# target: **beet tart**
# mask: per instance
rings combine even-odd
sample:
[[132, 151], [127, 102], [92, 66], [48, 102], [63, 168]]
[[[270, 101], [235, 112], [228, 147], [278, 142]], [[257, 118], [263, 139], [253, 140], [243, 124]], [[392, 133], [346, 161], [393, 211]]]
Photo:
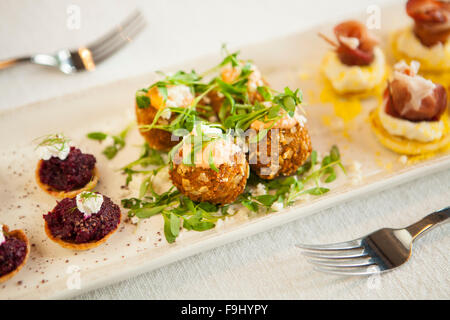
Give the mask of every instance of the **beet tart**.
[[0, 225], [0, 283], [7, 281], [20, 271], [20, 270], [25, 264], [28, 258], [30, 251], [30, 245], [27, 237], [22, 230], [17, 230], [9, 231], [9, 228], [5, 225]]
[[76, 196], [76, 198], [66, 198], [58, 202], [54, 209], [43, 217], [45, 221], [45, 232], [50, 239], [65, 248], [76, 250], [87, 250], [98, 246], [106, 241], [118, 228], [121, 218], [121, 214], [119, 206], [113, 203], [111, 199], [99, 193], [84, 191]]
[[70, 140], [60, 134], [46, 136], [36, 148], [37, 153], [40, 158], [35, 173], [37, 183], [44, 191], [53, 196], [59, 198], [72, 198], [81, 192], [91, 190], [97, 185], [99, 178], [97, 169], [95, 166], [96, 160], [93, 155], [84, 153], [79, 149], [70, 145]]

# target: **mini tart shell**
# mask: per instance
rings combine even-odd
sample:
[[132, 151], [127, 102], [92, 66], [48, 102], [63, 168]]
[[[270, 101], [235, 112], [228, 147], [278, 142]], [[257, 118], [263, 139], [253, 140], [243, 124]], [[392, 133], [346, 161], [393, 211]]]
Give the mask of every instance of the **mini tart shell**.
[[48, 185], [43, 183], [40, 178], [40, 174], [39, 173], [43, 163], [43, 160], [39, 160], [35, 173], [36, 181], [40, 188], [52, 196], [60, 199], [65, 198], [74, 198], [80, 193], [84, 191], [89, 191], [93, 189], [97, 185], [99, 178], [98, 170], [95, 166], [92, 172], [93, 176], [90, 182], [82, 188], [70, 191], [59, 191]]
[[9, 228], [8, 227], [4, 225], [3, 227], [3, 231], [7, 233], [8, 233], [9, 236], [16, 238], [26, 243], [26, 253], [24, 258], [22, 262], [17, 268], [6, 274], [0, 277], [0, 283], [2, 283], [10, 279], [11, 278], [20, 271], [21, 268], [25, 265], [27, 260], [30, 253], [30, 244], [28, 239], [24, 232], [20, 229], [9, 232]]
[[[372, 130], [380, 142], [382, 144], [387, 148], [397, 153], [405, 155], [421, 155], [438, 151], [447, 147], [450, 143], [450, 134], [448, 128], [447, 129], [445, 135], [440, 139], [436, 141], [428, 142], [427, 143], [408, 139], [398, 136], [393, 136], [386, 131], [382, 125], [378, 113], [378, 108], [370, 112], [370, 122]], [[445, 117], [448, 116], [446, 112], [441, 116]]]
[[101, 239], [96, 241], [84, 243], [75, 243], [67, 241], [65, 241], [61, 239], [56, 237], [52, 234], [47, 222], [48, 221], [45, 221], [44, 226], [45, 232], [49, 239], [53, 241], [62, 247], [68, 249], [79, 251], [88, 250], [96, 247], [104, 243], [118, 228], [120, 224], [121, 220], [121, 214], [119, 217], [119, 222], [116, 227], [116, 228], [112, 230], [106, 235]]

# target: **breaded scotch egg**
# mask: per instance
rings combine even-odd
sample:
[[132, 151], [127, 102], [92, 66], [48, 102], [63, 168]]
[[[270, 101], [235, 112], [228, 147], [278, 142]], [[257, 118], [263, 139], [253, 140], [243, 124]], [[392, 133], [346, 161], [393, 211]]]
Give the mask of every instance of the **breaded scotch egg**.
[[224, 136], [220, 129], [204, 125], [199, 125], [194, 128], [192, 133], [185, 137], [181, 143], [172, 150], [173, 154], [169, 174], [172, 182], [180, 192], [194, 201], [203, 202], [208, 202], [221, 205], [232, 203], [244, 191], [249, 174], [249, 168], [245, 154], [240, 146], [234, 142], [232, 136]]
[[[161, 112], [156, 124], [161, 125], [169, 125], [177, 116], [177, 114], [171, 112], [170, 107], [179, 108], [186, 108], [190, 106], [195, 97], [190, 87], [183, 85], [172, 85], [167, 87], [167, 98], [165, 99], [160, 89], [156, 86], [152, 87], [146, 93], [139, 91], [136, 99], [141, 94], [149, 98], [149, 104], [142, 104], [136, 103], [135, 109], [137, 120], [139, 126], [152, 124], [158, 112], [161, 111]], [[149, 130], [140, 128], [140, 133], [148, 143], [150, 147], [157, 150], [168, 151], [180, 141], [174, 139], [170, 131], [154, 128]]]
[[[312, 150], [311, 141], [306, 125], [306, 118], [302, 115], [300, 107], [297, 107], [293, 117], [290, 117], [287, 113], [279, 120], [275, 124], [258, 120], [254, 121], [250, 126], [249, 141], [248, 145], [249, 153], [249, 163], [253, 171], [260, 177], [264, 179], [273, 179], [279, 176], [289, 176], [294, 174], [298, 169], [308, 158]], [[266, 135], [260, 140], [255, 139], [261, 131], [270, 128]]]

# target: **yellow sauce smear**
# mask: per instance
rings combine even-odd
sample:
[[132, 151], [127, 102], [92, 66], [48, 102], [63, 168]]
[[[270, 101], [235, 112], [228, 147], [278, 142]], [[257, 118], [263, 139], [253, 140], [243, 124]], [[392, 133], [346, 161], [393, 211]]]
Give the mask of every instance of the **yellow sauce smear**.
[[361, 101], [370, 97], [377, 97], [381, 103], [382, 99], [382, 94], [386, 85], [385, 81], [382, 81], [381, 84], [370, 90], [364, 92], [347, 94], [340, 94], [335, 91], [329, 81], [322, 76], [320, 80], [322, 89], [320, 93], [319, 99], [321, 103], [331, 103], [333, 106], [335, 115], [344, 121], [344, 125], [350, 122], [354, 119], [361, 113], [363, 108]]

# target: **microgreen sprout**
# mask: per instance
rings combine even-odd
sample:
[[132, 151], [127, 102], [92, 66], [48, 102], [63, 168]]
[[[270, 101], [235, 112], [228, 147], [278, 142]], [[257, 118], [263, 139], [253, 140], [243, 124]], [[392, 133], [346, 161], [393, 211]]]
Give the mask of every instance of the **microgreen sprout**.
[[113, 135], [102, 132], [92, 132], [87, 134], [87, 138], [92, 139], [90, 140], [104, 141], [108, 136], [112, 138], [113, 143], [105, 148], [102, 153], [110, 160], [114, 158], [120, 150], [124, 148], [126, 143], [125, 140], [126, 137], [131, 128], [136, 124], [134, 122], [129, 125], [117, 135]]

